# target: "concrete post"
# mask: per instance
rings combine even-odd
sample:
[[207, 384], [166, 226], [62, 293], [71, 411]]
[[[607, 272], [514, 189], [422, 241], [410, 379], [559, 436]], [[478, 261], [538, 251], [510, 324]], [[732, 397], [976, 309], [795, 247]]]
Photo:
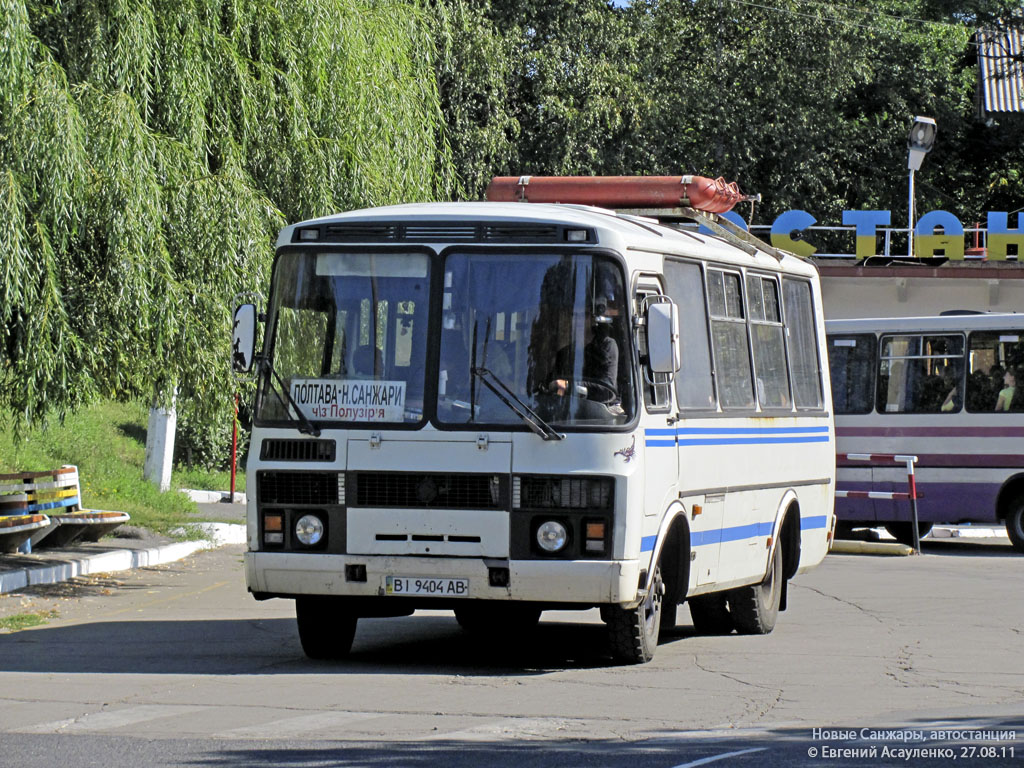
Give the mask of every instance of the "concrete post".
[[170, 489], [176, 424], [176, 411], [173, 401], [169, 409], [152, 407], [149, 413], [144, 470], [144, 477], [158, 486], [162, 492]]

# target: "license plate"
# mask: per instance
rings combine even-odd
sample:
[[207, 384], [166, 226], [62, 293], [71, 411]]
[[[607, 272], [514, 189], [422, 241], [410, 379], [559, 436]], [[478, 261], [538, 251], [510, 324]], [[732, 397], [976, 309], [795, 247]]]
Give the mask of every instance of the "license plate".
[[402, 577], [386, 576], [386, 595], [432, 596], [445, 597], [469, 597], [469, 579], [442, 577]]

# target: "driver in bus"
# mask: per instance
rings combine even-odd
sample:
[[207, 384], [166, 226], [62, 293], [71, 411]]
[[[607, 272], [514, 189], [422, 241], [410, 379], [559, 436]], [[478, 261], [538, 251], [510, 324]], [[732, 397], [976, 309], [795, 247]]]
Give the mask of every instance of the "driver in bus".
[[[613, 315], [618, 314], [607, 298], [600, 298], [595, 304], [591, 322], [587, 328], [587, 340], [583, 350], [582, 381], [578, 383], [577, 391], [589, 400], [604, 404], [610, 408], [618, 408], [620, 402], [617, 383], [618, 378], [619, 352], [618, 346], [611, 333], [614, 320]], [[550, 393], [563, 396], [570, 392], [573, 363], [571, 356], [572, 348], [571, 344], [561, 347], [556, 356], [555, 364], [547, 389]]]

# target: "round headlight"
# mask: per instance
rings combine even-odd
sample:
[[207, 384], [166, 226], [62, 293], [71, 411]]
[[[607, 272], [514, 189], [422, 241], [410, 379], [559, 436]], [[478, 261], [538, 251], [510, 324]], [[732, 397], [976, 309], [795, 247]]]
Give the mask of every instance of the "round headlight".
[[538, 545], [545, 551], [554, 553], [559, 551], [565, 547], [568, 537], [567, 531], [565, 527], [562, 523], [555, 521], [546, 521], [538, 527], [536, 537]]
[[324, 524], [318, 516], [308, 514], [303, 516], [296, 522], [295, 529], [295, 535], [299, 542], [306, 546], [311, 546], [317, 544], [321, 539], [324, 533]]

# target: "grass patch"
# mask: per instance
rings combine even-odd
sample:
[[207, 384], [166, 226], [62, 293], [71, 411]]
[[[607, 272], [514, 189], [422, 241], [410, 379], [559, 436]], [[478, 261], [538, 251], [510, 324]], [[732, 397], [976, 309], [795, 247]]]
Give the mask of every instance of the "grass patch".
[[58, 616], [57, 610], [49, 610], [30, 613], [22, 613], [0, 618], [0, 631], [15, 632], [28, 628], [45, 624], [49, 620]]
[[[131, 524], [165, 534], [187, 522], [196, 522], [197, 505], [183, 494], [172, 491], [161, 493], [156, 486], [143, 478], [148, 407], [138, 403], [131, 404], [100, 402], [68, 416], [63, 424], [56, 422], [35, 429], [23, 431], [20, 439], [16, 439], [9, 419], [0, 423], [0, 473], [23, 471], [43, 471], [69, 464], [78, 466], [83, 508], [122, 511], [131, 515]], [[172, 488], [196, 488], [228, 491], [230, 482], [229, 473], [176, 469], [172, 474]], [[244, 475], [240, 474], [236, 483], [236, 491], [244, 492]]]

